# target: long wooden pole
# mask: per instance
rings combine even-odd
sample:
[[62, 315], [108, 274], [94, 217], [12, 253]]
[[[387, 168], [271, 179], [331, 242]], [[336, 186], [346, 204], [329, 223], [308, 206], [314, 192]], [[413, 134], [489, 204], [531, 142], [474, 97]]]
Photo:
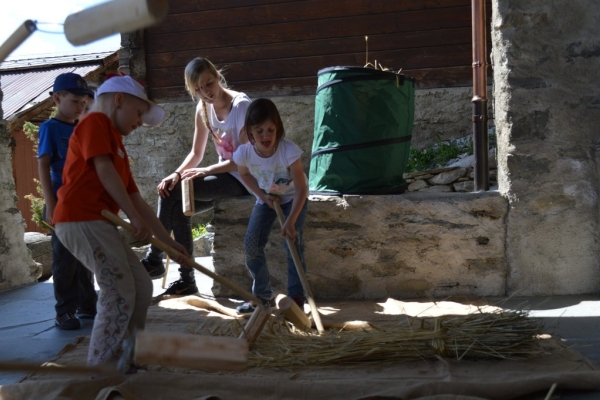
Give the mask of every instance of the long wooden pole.
[[[183, 257], [184, 261], [184, 265], [195, 269], [212, 278], [221, 284], [227, 287], [247, 301], [253, 301], [258, 307], [262, 307], [262, 304], [257, 297], [241, 287], [225, 278], [218, 275], [194, 261], [191, 257], [187, 257], [167, 244], [152, 236], [149, 241], [152, 244], [164, 251], [172, 258], [176, 258]], [[130, 224], [108, 210], [102, 210], [101, 214], [114, 224], [122, 227], [131, 232], [135, 232], [135, 228]]]
[[39, 363], [10, 361], [2, 361], [0, 364], [0, 371], [26, 371], [31, 372], [79, 374], [80, 373], [86, 374], [111, 375], [119, 375], [119, 371], [116, 367], [104, 366], [74, 365], [63, 365], [50, 362]]
[[17, 28], [5, 42], [0, 45], [0, 63], [2, 62], [30, 36], [37, 28], [35, 23], [30, 20], [26, 20]]
[[[303, 269], [301, 260], [296, 248], [293, 240], [286, 235], [285, 239], [292, 257], [299, 277], [312, 313], [313, 318], [319, 334], [324, 333], [324, 328], [311, 290], [308, 284], [304, 269]], [[281, 227], [284, 227], [285, 219], [283, 212], [278, 201], [274, 201], [273, 204]]]
[[132, 32], [159, 23], [168, 15], [168, 0], [111, 0], [69, 15], [64, 22], [65, 38], [75, 46], [86, 44], [118, 32]]

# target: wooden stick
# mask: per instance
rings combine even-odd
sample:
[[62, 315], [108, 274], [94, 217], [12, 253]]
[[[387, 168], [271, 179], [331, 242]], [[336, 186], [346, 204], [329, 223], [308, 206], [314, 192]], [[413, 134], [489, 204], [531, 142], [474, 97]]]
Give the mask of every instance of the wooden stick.
[[0, 362], [0, 371], [25, 371], [49, 373], [87, 374], [110, 375], [120, 375], [115, 365], [112, 367], [106, 366], [72, 365], [66, 365], [49, 362], [39, 363], [29, 363], [23, 362], [12, 361], [8, 362]]
[[265, 325], [269, 318], [270, 314], [266, 309], [261, 307], [257, 307], [254, 311], [244, 327], [242, 332], [239, 338], [247, 341], [249, 347], [251, 347], [254, 343], [262, 331]]
[[223, 306], [215, 300], [210, 300], [195, 296], [187, 296], [182, 298], [178, 297], [169, 301], [175, 301], [184, 303], [190, 305], [194, 307], [202, 308], [210, 311], [214, 311], [230, 317], [236, 318], [240, 318], [241, 315], [235, 310], [231, 308]]
[[151, 332], [139, 331], [136, 336], [135, 341], [134, 361], [141, 365], [155, 365], [210, 370], [242, 371], [246, 369], [248, 353], [248, 345], [245, 341], [229, 337], [202, 336], [191, 334], [175, 334], [171, 332]]
[[[183, 257], [184, 261], [184, 265], [195, 269], [212, 278], [233, 291], [247, 301], [253, 301], [259, 307], [263, 307], [258, 298], [241, 287], [225, 278], [218, 275], [194, 261], [191, 257], [187, 257], [170, 246], [154, 237], [151, 237], [149, 242], [164, 251], [173, 258]], [[116, 225], [120, 226], [131, 232], [135, 232], [135, 228], [130, 224], [108, 210], [102, 210], [101, 214], [111, 222]]]
[[193, 216], [195, 213], [195, 208], [194, 191], [193, 180], [189, 178], [184, 178], [181, 185], [182, 193], [182, 202], [183, 212], [185, 216]]
[[279, 294], [276, 299], [277, 308], [282, 311], [286, 319], [294, 325], [298, 330], [306, 331], [310, 329], [312, 324], [306, 314], [300, 308], [294, 300], [283, 294]]
[[[162, 279], [162, 289], [165, 289], [169, 266], [171, 257], [167, 254], [167, 256], [165, 266], [165, 273]], [[174, 234], [175, 233], [171, 232], [171, 237], [174, 238]]]
[[111, 0], [69, 15], [64, 22], [64, 30], [66, 39], [75, 46], [86, 44], [118, 32], [133, 32], [158, 23], [168, 15], [168, 0]]
[[30, 36], [37, 28], [35, 23], [31, 20], [25, 20], [8, 38], [5, 42], [0, 45], [0, 63], [2, 62]]
[[[313, 295], [308, 283], [304, 270], [303, 271], [301, 260], [294, 243], [293, 240], [286, 235], [285, 239], [293, 259], [294, 263], [308, 302], [311, 309], [311, 314], [315, 322], [319, 334], [324, 333], [324, 330], [317, 307], [314, 300]], [[278, 200], [273, 202], [276, 213], [281, 226], [282, 228], [285, 222], [285, 218]]]

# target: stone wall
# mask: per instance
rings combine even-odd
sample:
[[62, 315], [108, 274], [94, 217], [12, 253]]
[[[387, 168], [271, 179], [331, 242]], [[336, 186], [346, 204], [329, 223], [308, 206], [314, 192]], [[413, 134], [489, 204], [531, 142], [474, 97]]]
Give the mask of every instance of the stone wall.
[[[309, 284], [316, 297], [329, 298], [440, 297], [452, 295], [474, 295], [491, 296], [504, 295], [507, 269], [504, 252], [507, 201], [497, 192], [478, 193], [412, 193], [390, 196], [353, 196], [333, 197], [311, 196], [309, 203], [304, 235]], [[246, 288], [251, 288], [251, 279], [244, 262], [243, 240], [254, 199], [248, 196], [217, 201], [213, 223], [215, 230], [213, 263], [217, 274], [225, 276]], [[279, 227], [276, 222], [266, 250], [274, 290], [285, 290], [287, 279], [286, 259]], [[217, 295], [231, 295], [228, 289], [216, 283], [212, 290]]]
[[[143, 196], [151, 205], [156, 206], [156, 187], [162, 178], [178, 167], [191, 148], [194, 128], [194, 104], [191, 100], [187, 103], [175, 103], [163, 104], [168, 114], [165, 120], [160, 126], [153, 128], [140, 128], [124, 140], [132, 161], [132, 169]], [[411, 145], [420, 148], [429, 146], [437, 142], [438, 135], [441, 140], [463, 137], [471, 130], [471, 108], [472, 88], [451, 88], [443, 89], [416, 90], [415, 99], [415, 121]], [[304, 150], [303, 161], [304, 169], [308, 174], [314, 127], [314, 96], [273, 97], [282, 117], [287, 137], [298, 144]], [[208, 165], [217, 161], [213, 145], [209, 142], [203, 165]]]
[[[42, 266], [34, 262], [30, 252], [25, 245], [24, 236], [25, 224], [21, 214], [15, 205], [17, 200], [14, 180], [12, 172], [12, 140], [6, 128], [6, 123], [3, 119], [3, 113], [0, 106], [0, 224], [0, 291], [35, 282], [42, 274]], [[2, 98], [2, 92], [0, 88], [0, 101]]]
[[[330, 297], [333, 285], [343, 287], [337, 292], [352, 297], [399, 295], [496, 294], [551, 295], [599, 292], [600, 288], [599, 177], [600, 109], [600, 4], [595, 0], [567, 2], [492, 0], [492, 54], [494, 73], [493, 105], [498, 145], [498, 193], [476, 194], [409, 193], [395, 197], [350, 197], [335, 201], [311, 201], [307, 233], [309, 263], [316, 292]], [[144, 197], [155, 207], [157, 182], [179, 165], [192, 145], [194, 103], [166, 104], [167, 120], [155, 129], [142, 128], [125, 139], [133, 162], [133, 171]], [[14, 205], [14, 186], [10, 162], [10, 139], [2, 122], [0, 129], [0, 175], [2, 216], [0, 222], [0, 290], [35, 281], [41, 272], [23, 243], [23, 220]], [[436, 141], [465, 136], [471, 129], [471, 88], [417, 91], [412, 147], [426, 147]], [[215, 267], [225, 268], [247, 285], [249, 279], [241, 261], [242, 247], [221, 247], [228, 228], [233, 243], [241, 237], [252, 200], [233, 199], [217, 204], [215, 247]], [[314, 96], [273, 98], [281, 110], [289, 139], [298, 142], [305, 152], [304, 166], [307, 170], [312, 141]], [[210, 143], [204, 165], [217, 160]], [[218, 257], [232, 257], [230, 268]], [[276, 283], [281, 284], [283, 277], [274, 276]], [[350, 260], [358, 266], [349, 269]]]
[[501, 192], [510, 202], [507, 231], [508, 292], [523, 295], [597, 293], [600, 288], [600, 249], [598, 199], [598, 145], [600, 137], [600, 3], [596, 0], [564, 1], [530, 0], [493, 0], [492, 31], [499, 186]]

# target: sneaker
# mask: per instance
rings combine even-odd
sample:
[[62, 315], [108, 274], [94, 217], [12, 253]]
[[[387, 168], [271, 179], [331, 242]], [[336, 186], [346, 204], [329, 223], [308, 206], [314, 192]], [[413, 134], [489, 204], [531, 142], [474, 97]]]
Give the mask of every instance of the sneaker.
[[256, 304], [253, 302], [247, 302], [243, 304], [235, 308], [240, 313], [253, 313], [256, 308]]
[[292, 300], [298, 305], [301, 310], [305, 310], [304, 309], [305, 298], [303, 296], [299, 295], [293, 295], [295, 296], [291, 296]]
[[74, 313], [68, 312], [57, 316], [55, 320], [55, 324], [59, 329], [66, 330], [75, 330], [80, 329], [81, 325], [80, 321], [75, 317]]
[[85, 310], [78, 308], [75, 314], [75, 316], [79, 319], [95, 319], [97, 313], [96, 310]]
[[167, 290], [161, 296], [170, 295], [180, 295], [178, 296], [187, 295], [192, 295], [198, 293], [198, 289], [195, 282], [186, 282], [181, 279], [172, 283], [171, 283]]
[[156, 265], [151, 264], [148, 260], [144, 258], [141, 261], [149, 275], [150, 275], [151, 279], [159, 279], [165, 276], [166, 275], [166, 271], [164, 266], [162, 262], [160, 264]]
[[[235, 308], [240, 313], [250, 313], [254, 312], [257, 306], [254, 302], [247, 302]], [[259, 298], [259, 299], [262, 303], [264, 307], [268, 309], [275, 306], [275, 300], [274, 298], [270, 299], [266, 300], [268, 299]]]

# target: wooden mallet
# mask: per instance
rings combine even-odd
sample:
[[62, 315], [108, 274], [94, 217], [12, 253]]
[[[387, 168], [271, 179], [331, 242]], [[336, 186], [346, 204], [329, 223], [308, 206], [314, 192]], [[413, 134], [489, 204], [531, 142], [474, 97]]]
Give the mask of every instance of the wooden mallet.
[[[296, 248], [293, 240], [286, 235], [285, 239], [292, 257], [306, 297], [311, 310], [311, 315], [312, 315], [319, 334], [324, 334], [324, 328], [311, 290], [308, 284], [304, 269], [303, 269], [301, 260]], [[285, 217], [279, 203], [279, 198], [275, 201], [273, 201], [274, 208], [281, 226], [282, 228], [285, 222]]]
[[135, 336], [134, 342], [133, 359], [137, 365], [156, 365], [218, 371], [242, 371], [246, 369], [249, 343], [245, 340], [229, 337], [207, 336], [166, 332], [153, 332], [139, 331]]
[[67, 365], [50, 362], [35, 363], [31, 362], [9, 361], [0, 361], [0, 371], [20, 371], [56, 374], [89, 374], [99, 376], [113, 376], [126, 373], [130, 366], [132, 361], [139, 365], [157, 365], [167, 367], [177, 367], [217, 371], [242, 371], [246, 369], [249, 343], [245, 340], [228, 337], [218, 337], [166, 332], [152, 332], [140, 331], [132, 333], [124, 342], [122, 354], [116, 364], [109, 364], [93, 366], [87, 365]]

